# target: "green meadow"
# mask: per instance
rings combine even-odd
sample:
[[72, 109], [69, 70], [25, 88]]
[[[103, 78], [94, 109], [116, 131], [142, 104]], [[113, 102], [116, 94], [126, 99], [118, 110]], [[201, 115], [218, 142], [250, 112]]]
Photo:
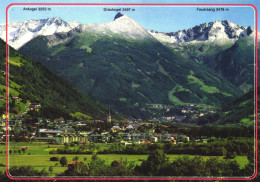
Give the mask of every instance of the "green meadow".
[[[44, 143], [29, 143], [22, 142], [18, 143], [10, 143], [9, 150], [18, 150], [22, 148], [27, 147], [26, 153], [17, 154], [19, 153], [9, 155], [9, 166], [24, 166], [29, 165], [33, 167], [38, 170], [42, 170], [44, 169], [49, 172], [48, 170], [51, 165], [53, 168], [53, 174], [49, 173], [50, 176], [53, 176], [59, 173], [64, 172], [67, 168], [60, 165], [59, 161], [50, 161], [50, 157], [61, 157], [65, 156], [67, 158], [68, 162], [72, 161], [75, 156], [77, 156], [80, 158], [78, 160], [86, 163], [91, 161], [92, 155], [76, 154], [49, 154], [49, 151], [55, 150], [59, 147], [64, 147], [61, 145], [52, 145]], [[147, 159], [148, 155], [138, 155], [116, 154], [101, 154], [97, 156], [106, 161], [106, 165], [110, 165], [112, 161], [117, 160], [121, 160], [130, 162], [134, 162], [136, 165], [140, 165], [143, 160]], [[4, 151], [0, 156], [0, 171], [5, 172], [5, 155], [4, 153], [5, 149], [5, 145], [1, 144], [0, 147], [0, 151]], [[233, 160], [236, 160], [240, 166], [241, 169], [244, 168], [248, 161], [246, 156], [238, 156]], [[167, 156], [171, 162], [173, 160], [186, 155], [177, 155], [171, 154]], [[223, 157], [225, 156], [201, 156], [204, 161], [213, 157], [217, 157], [220, 160], [224, 160]], [[104, 144], [100, 144], [100, 149], [108, 147], [110, 145]], [[195, 157], [197, 155], [188, 155], [191, 157]], [[76, 149], [79, 146], [75, 146]]]

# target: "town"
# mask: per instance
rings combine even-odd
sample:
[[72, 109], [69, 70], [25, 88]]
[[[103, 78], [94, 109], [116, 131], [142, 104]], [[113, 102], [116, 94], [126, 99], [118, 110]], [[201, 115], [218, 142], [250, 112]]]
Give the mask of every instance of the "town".
[[[77, 174], [99, 176], [103, 173], [96, 173], [96, 168], [108, 171], [108, 175], [122, 175], [115, 166], [120, 166], [125, 173], [124, 175], [137, 175], [147, 167], [142, 166], [154, 155], [158, 157], [161, 151], [166, 159], [169, 157], [170, 164], [180, 161], [187, 162], [187, 158], [177, 158], [183, 155], [190, 156], [192, 160], [197, 160], [196, 156], [202, 156], [198, 161], [207, 163], [215, 159], [220, 163], [226, 162], [233, 171], [232, 161], [237, 162], [235, 166], [242, 171], [249, 165], [248, 153], [253, 141], [249, 137], [248, 132], [251, 128], [243, 127], [229, 127], [207, 126], [199, 125], [219, 112], [218, 107], [201, 104], [191, 104], [179, 106], [174, 106], [162, 104], [146, 104], [146, 108], [141, 108], [143, 112], [147, 112], [151, 117], [147, 119], [128, 117], [119, 119], [108, 107], [107, 116], [105, 119], [81, 118], [82, 115], [76, 113], [70, 118], [63, 116], [56, 118], [46, 118], [39, 115], [44, 104], [27, 102], [21, 103], [21, 99], [17, 96], [12, 96], [10, 104], [21, 105], [17, 113], [9, 112], [10, 116], [2, 113], [0, 120], [0, 155], [4, 155], [8, 153], [12, 174], [17, 170], [33, 170], [39, 175], [44, 176], [50, 175], [55, 176], [63, 175], [74, 176]], [[6, 129], [8, 129], [9, 143], [9, 147], [8, 151], [4, 151], [6, 138]], [[5, 171], [5, 166], [2, 159], [0, 166], [0, 170]], [[25, 165], [32, 166], [27, 169]], [[45, 166], [50, 168], [46, 171]], [[8, 119], [8, 126], [5, 125]], [[36, 169], [41, 170], [38, 173]]]
[[[20, 141], [28, 141], [45, 142], [59, 144], [71, 143], [75, 142], [81, 144], [85, 144], [89, 142], [100, 143], [108, 143], [119, 142], [125, 145], [132, 144], [150, 143], [163, 142], [170, 142], [176, 144], [176, 142], [189, 142], [189, 137], [185, 135], [180, 135], [164, 131], [160, 133], [155, 132], [156, 129], [152, 123], [145, 122], [139, 121], [130, 121], [128, 125], [128, 123], [121, 124], [123, 123], [113, 125], [110, 129], [106, 130], [102, 130], [99, 128], [92, 128], [86, 131], [81, 131], [83, 127], [83, 130], [89, 123], [85, 121], [78, 121], [74, 122], [71, 120], [64, 120], [62, 117], [54, 120], [54, 123], [47, 119], [38, 118], [38, 122], [31, 125], [29, 129], [24, 123], [23, 117], [18, 118], [14, 119], [8, 121], [8, 127], [12, 142], [12, 139]], [[5, 126], [5, 118], [0, 123], [2, 136], [1, 140], [4, 141], [6, 127]], [[99, 120], [95, 120], [92, 122], [98, 125], [111, 122], [112, 121], [108, 119], [107, 121]], [[16, 136], [19, 132], [20, 136]], [[45, 128], [42, 126], [48, 126]]]
[[[90, 121], [78, 120], [67, 120], [62, 117], [53, 120], [45, 118], [32, 119], [24, 116], [27, 112], [32, 111], [38, 112], [41, 107], [41, 103], [29, 103], [27, 108], [23, 115], [13, 115], [8, 120], [8, 128], [11, 141], [20, 141], [45, 142], [59, 144], [71, 143], [75, 142], [81, 144], [90, 142], [99, 143], [109, 143], [118, 142], [124, 145], [151, 143], [161, 142], [164, 143], [173, 143], [173, 144], [186, 142], [190, 142], [190, 137], [184, 134], [178, 130], [175, 132], [164, 130], [166, 128], [168, 123], [173, 123], [180, 122], [186, 119], [190, 120], [198, 118], [210, 113], [211, 114], [216, 112], [216, 108], [212, 106], [191, 104], [186, 106], [180, 106], [176, 107], [160, 104], [147, 104], [147, 108], [142, 109], [147, 111], [157, 116], [147, 121], [140, 119], [127, 118], [124, 122], [112, 122], [110, 110], [106, 121], [102, 120], [94, 120]], [[5, 141], [6, 119], [6, 115], [3, 114], [0, 121], [0, 130], [1, 136], [0, 141]], [[199, 142], [207, 142], [206, 138], [200, 137], [202, 138], [194, 138], [194, 141]], [[12, 99], [19, 100], [18, 97], [13, 96]], [[188, 129], [184, 127], [179, 127], [180, 130]], [[159, 113], [165, 113], [160, 115]]]

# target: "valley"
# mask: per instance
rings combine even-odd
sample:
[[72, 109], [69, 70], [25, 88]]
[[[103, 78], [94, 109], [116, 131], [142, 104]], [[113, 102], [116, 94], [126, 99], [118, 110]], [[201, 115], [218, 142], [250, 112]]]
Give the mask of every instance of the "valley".
[[[146, 30], [129, 17], [121, 14], [114, 21], [99, 25], [80, 25], [73, 30], [67, 33], [58, 33], [46, 36], [39, 36], [25, 44], [19, 51], [23, 54], [27, 55], [39, 61], [57, 74], [71, 83], [75, 87], [113, 109], [128, 116], [133, 116], [138, 118], [147, 119], [147, 114], [142, 109], [145, 105], [154, 103], [179, 105], [180, 104], [197, 104], [201, 103], [219, 106], [234, 99], [253, 88], [253, 82], [248, 80], [252, 75], [245, 74], [239, 83], [234, 82], [237, 76], [233, 74], [229, 76], [226, 73], [231, 71], [223, 70], [219, 60], [221, 55], [217, 55], [226, 48], [219, 49], [220, 45], [211, 41], [211, 43], [197, 43], [201, 46], [210, 44], [214, 45], [213, 48], [206, 49], [203, 54], [209, 59], [214, 60], [210, 52], [215, 52], [216, 61], [213, 68], [206, 63], [203, 62], [200, 55], [178, 50], [184, 45], [180, 45], [177, 49], [166, 46], [155, 38]], [[226, 49], [235, 43], [236, 37], [232, 37], [232, 39], [228, 39]], [[254, 67], [249, 67], [243, 72], [253, 73]], [[184, 42], [186, 46], [192, 48], [196, 43], [192, 43]], [[188, 55], [192, 54], [198, 58], [191, 59]], [[247, 35], [241, 34], [242, 40]], [[242, 70], [242, 64], [239, 69], [239, 74]], [[119, 26], [123, 29], [111, 28]], [[253, 55], [248, 50], [245, 50], [248, 54]], [[211, 26], [221, 26], [216, 23]], [[253, 51], [253, 46], [247, 48]], [[252, 58], [246, 59], [253, 62]], [[196, 59], [201, 61], [197, 63]], [[198, 50], [202, 49], [197, 46]]]
[[[0, 86], [0, 156], [2, 156], [0, 163], [0, 180], [5, 178], [3, 172], [6, 166], [4, 159], [6, 152], [9, 157], [9, 171], [15, 176], [49, 176], [53, 177], [72, 176], [215, 176], [223, 177], [232, 176], [251, 176], [254, 172], [254, 157], [256, 110], [255, 91], [257, 87], [255, 83], [255, 53], [254, 40], [256, 32], [252, 27], [244, 27], [226, 20], [204, 23], [191, 28], [174, 32], [162, 32], [148, 30], [132, 18], [119, 12], [111, 21], [103, 23], [83, 24], [76, 22], [67, 22], [58, 17], [10, 23], [8, 87], [6, 88], [6, 70], [1, 69]], [[5, 39], [0, 41], [0, 67], [5, 68], [6, 64]], [[4, 151], [4, 143], [9, 134], [9, 151]], [[9, 91], [8, 114], [6, 112], [6, 89]], [[0, 24], [0, 37], [4, 35], [5, 27]]]

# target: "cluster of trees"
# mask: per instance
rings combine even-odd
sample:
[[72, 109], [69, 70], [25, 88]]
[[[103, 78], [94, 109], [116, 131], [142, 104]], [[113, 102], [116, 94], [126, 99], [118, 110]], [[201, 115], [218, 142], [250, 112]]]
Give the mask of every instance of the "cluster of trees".
[[58, 149], [56, 150], [57, 151], [53, 150], [48, 153], [53, 154], [92, 154], [92, 153], [91, 151], [76, 149]]
[[253, 142], [255, 142], [251, 139], [245, 138], [236, 138], [238, 139], [227, 140], [229, 139], [224, 139], [211, 142], [207, 143], [196, 143], [192, 142], [188, 143], [176, 144], [169, 143], [165, 144], [152, 144], [132, 145], [122, 146], [119, 144], [113, 144], [109, 149], [105, 149], [102, 151], [98, 151], [98, 153], [106, 154], [110, 153], [121, 154], [148, 154], [152, 151], [159, 149], [163, 150], [165, 153], [170, 154], [184, 154], [197, 155], [220, 156], [225, 156], [228, 154], [236, 152], [237, 155], [247, 155], [250, 150], [253, 150]]
[[223, 156], [227, 154], [228, 153], [232, 153], [236, 152], [238, 156], [239, 155], [247, 155], [250, 150], [253, 150], [253, 139], [241, 138], [236, 138], [238, 139], [229, 140], [225, 139], [221, 141], [221, 140], [216, 141], [208, 143], [202, 143], [198, 144], [194, 143], [189, 143], [177, 145], [169, 144], [165, 144], [163, 148], [164, 152], [168, 153], [169, 154], [183, 154], [200, 155], [219, 156]]
[[135, 166], [133, 162], [128, 162], [127, 160], [121, 161], [123, 160], [116, 160], [111, 163], [111, 165], [106, 165], [106, 161], [101, 159], [95, 154], [92, 157], [91, 161], [85, 165], [86, 164], [80, 163], [79, 163], [69, 167], [62, 175], [71, 176], [131, 176], [135, 175], [134, 170], [134, 166]]
[[[11, 134], [10, 138], [12, 141], [21, 142], [28, 142], [30, 141], [30, 137], [32, 136], [30, 131], [28, 130], [21, 130], [20, 127], [16, 127], [16, 128], [10, 131], [10, 136]], [[27, 136], [29, 137], [24, 137]]]
[[185, 131], [181, 131], [185, 134], [187, 134], [192, 138], [196, 138], [202, 136], [212, 137], [213, 136], [222, 138], [233, 137], [254, 137], [254, 126], [237, 126], [239, 125], [234, 126], [230, 126], [226, 125], [226, 126], [207, 125], [207, 126], [198, 127], [194, 127]]
[[[20, 150], [9, 150], [9, 154], [21, 154], [21, 153], [25, 154], [25, 150], [21, 149], [23, 150], [18, 149]], [[1, 152], [2, 152], [2, 151], [1, 150]]]
[[254, 142], [253, 139], [247, 138], [236, 138], [234, 139], [217, 139], [211, 142], [207, 143], [197, 143], [193, 142], [177, 144], [167, 143], [144, 144], [140, 145], [141, 144], [128, 145], [124, 146], [119, 143], [114, 143], [107, 149], [103, 149], [101, 150], [99, 146], [94, 144], [86, 145], [82, 145], [77, 148], [71, 148], [67, 145], [63, 148], [58, 148], [57, 150], [53, 150], [48, 153], [53, 154], [95, 154], [93, 153], [102, 154], [149, 154], [153, 151], [157, 149], [163, 150], [166, 154], [186, 154], [193, 155], [216, 156], [227, 156], [227, 158], [232, 158], [229, 156], [236, 155], [246, 155], [253, 150], [253, 146]]
[[141, 165], [135, 165], [131, 162], [124, 161], [120, 160], [116, 160], [112, 162], [110, 166], [104, 164], [106, 163], [94, 154], [91, 161], [85, 165], [81, 163], [77, 164], [73, 168], [69, 168], [65, 171], [65, 175], [70, 176], [75, 176], [73, 175], [82, 176], [209, 176], [207, 177], [216, 176], [249, 176], [253, 174], [253, 170], [252, 163], [248, 164], [244, 169], [240, 169], [238, 163], [234, 160], [220, 160], [217, 158], [211, 158], [207, 160], [204, 160], [200, 157], [191, 157], [187, 156], [181, 157], [177, 159], [172, 162], [169, 161], [169, 159], [163, 151], [164, 150], [156, 150], [151, 152], [147, 159], [142, 161]]
[[160, 127], [160, 130], [165, 130], [169, 132], [170, 133], [181, 133], [187, 135], [192, 139], [200, 138], [201, 136], [212, 137], [222, 138], [235, 137], [246, 137], [250, 138], [254, 137], [254, 126], [250, 126], [230, 125], [219, 126], [215, 125], [208, 125], [197, 127], [189, 127], [185, 129], [179, 130], [180, 124], [169, 124], [168, 122], [169, 127], [165, 128]]
[[[157, 134], [163, 132], [161, 131], [166, 131], [170, 133], [177, 133], [187, 135], [192, 139], [197, 139], [202, 137], [203, 136], [210, 138], [209, 137], [223, 138], [238, 137], [245, 137], [250, 138], [254, 137], [254, 126], [231, 125], [222, 125], [224, 126], [218, 125], [206, 125], [198, 127], [191, 127], [184, 124], [183, 126], [181, 123], [164, 123], [169, 127], [165, 127], [162, 125], [157, 125], [155, 129]], [[180, 127], [184, 126], [183, 127], [183, 128]]]
[[48, 172], [43, 169], [42, 171], [35, 170], [32, 166], [22, 166], [18, 167], [16, 166], [12, 166], [14, 167], [10, 167], [9, 172], [12, 176], [47, 176], [48, 174]]
[[119, 143], [114, 143], [111, 147], [102, 151], [98, 151], [99, 154], [107, 154], [111, 153], [118, 154], [148, 154], [155, 149], [161, 149], [163, 145], [164, 144], [141, 144], [143, 145], [137, 144], [124, 146]]
[[171, 163], [165, 154], [162, 150], [156, 150], [150, 154], [147, 160], [143, 161], [141, 165], [135, 167], [135, 171], [137, 175], [152, 176], [158, 176], [156, 175], [163, 176], [209, 176], [207, 177], [214, 176], [249, 176], [253, 174], [253, 170], [252, 172], [247, 165], [246, 169], [240, 169], [238, 163], [234, 160], [220, 160], [217, 158], [211, 158], [205, 161], [200, 157], [195, 157], [193, 158], [186, 156], [177, 159], [172, 162]]
[[[52, 150], [48, 153], [53, 154], [92, 154], [98, 151], [100, 148], [99, 146], [94, 144], [95, 143], [92, 143], [88, 145], [81, 145], [77, 148], [78, 149], [74, 148], [75, 143], [71, 143], [70, 146], [68, 144], [65, 144], [64, 148], [59, 148], [56, 150]], [[70, 148], [71, 145], [73, 148]]]
[[[61, 166], [65, 167], [63, 166], [67, 166], [68, 162], [67, 158], [63, 156], [62, 158], [61, 156], [61, 160], [59, 157], [52, 157], [51, 156], [50, 161], [60, 161], [58, 162], [62, 165]], [[74, 159], [73, 157], [73, 160], [78, 160], [78, 159], [77, 155]]]
[[[10, 154], [22, 154], [23, 153], [24, 155], [27, 149], [27, 147], [25, 148], [18, 149], [16, 150], [11, 150], [11, 149], [7, 152]], [[0, 154], [6, 153], [6, 151], [2, 152], [4, 151], [0, 151]]]

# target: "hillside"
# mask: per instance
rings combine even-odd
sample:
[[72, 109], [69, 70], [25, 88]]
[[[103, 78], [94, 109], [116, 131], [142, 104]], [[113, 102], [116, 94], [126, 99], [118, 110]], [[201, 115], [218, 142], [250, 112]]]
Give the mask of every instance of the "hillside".
[[[254, 92], [252, 89], [251, 91], [245, 94], [239, 98], [235, 100], [232, 104], [227, 105], [223, 110], [225, 111], [223, 115], [219, 118], [217, 123], [222, 124], [239, 124], [237, 123], [243, 124], [250, 125], [254, 124], [254, 115], [255, 107], [254, 96]], [[259, 90], [260, 88], [258, 86], [258, 96], [259, 94]], [[258, 104], [260, 100], [258, 97]], [[259, 110], [258, 108], [258, 112], [259, 114]]]
[[104, 104], [109, 105], [114, 109], [127, 115], [131, 115], [137, 117], [145, 117], [145, 112], [146, 104], [157, 103], [166, 104], [183, 105], [190, 103], [201, 103], [219, 105], [232, 101], [234, 97], [238, 97], [241, 93], [228, 81], [207, 67], [185, 58], [161, 44], [161, 43], [152, 38], [142, 40], [136, 39], [113, 33], [107, 34], [102, 34], [98, 32], [76, 30], [66, 33], [55, 34], [51, 36], [39, 36], [26, 44], [19, 51], [24, 54], [32, 57], [33, 59], [38, 60], [47, 67], [63, 78], [67, 80], [74, 86]]
[[254, 61], [255, 63], [254, 56], [254, 44], [253, 36], [249, 36], [241, 38], [233, 43], [228, 43], [221, 45], [222, 46], [212, 43], [208, 43], [202, 42], [194, 44], [184, 44], [177, 47], [171, 49], [175, 50], [178, 53], [187, 58], [194, 61], [207, 66], [213, 70], [219, 73], [233, 84], [238, 87], [238, 89], [244, 93], [246, 93], [253, 87], [254, 81]]
[[[68, 83], [47, 69], [40, 63], [20, 54], [12, 48], [10, 48], [9, 55], [9, 71], [10, 110], [11, 115], [14, 114], [20, 114], [27, 111], [24, 109], [29, 107], [29, 103], [41, 103], [41, 107], [38, 114], [43, 117], [48, 118], [53, 118], [62, 117], [69, 118], [76, 113], [88, 119], [94, 118], [99, 119], [105, 119], [107, 114], [107, 109], [98, 102], [74, 88]], [[1, 93], [5, 94], [5, 44], [3, 40], [0, 40], [1, 70], [1, 77], [0, 84]], [[1, 101], [1, 114], [4, 113], [3, 105], [5, 101]], [[13, 96], [18, 96], [20, 99], [14, 99]]]
[[222, 52], [217, 55], [216, 60], [216, 65], [215, 70], [220, 73], [241, 90], [245, 93], [246, 93], [251, 89], [253, 88], [254, 82], [254, 65], [255, 61], [254, 52], [254, 45], [250, 43], [254, 42], [253, 37], [246, 37], [236, 41], [236, 42], [233, 46]]

